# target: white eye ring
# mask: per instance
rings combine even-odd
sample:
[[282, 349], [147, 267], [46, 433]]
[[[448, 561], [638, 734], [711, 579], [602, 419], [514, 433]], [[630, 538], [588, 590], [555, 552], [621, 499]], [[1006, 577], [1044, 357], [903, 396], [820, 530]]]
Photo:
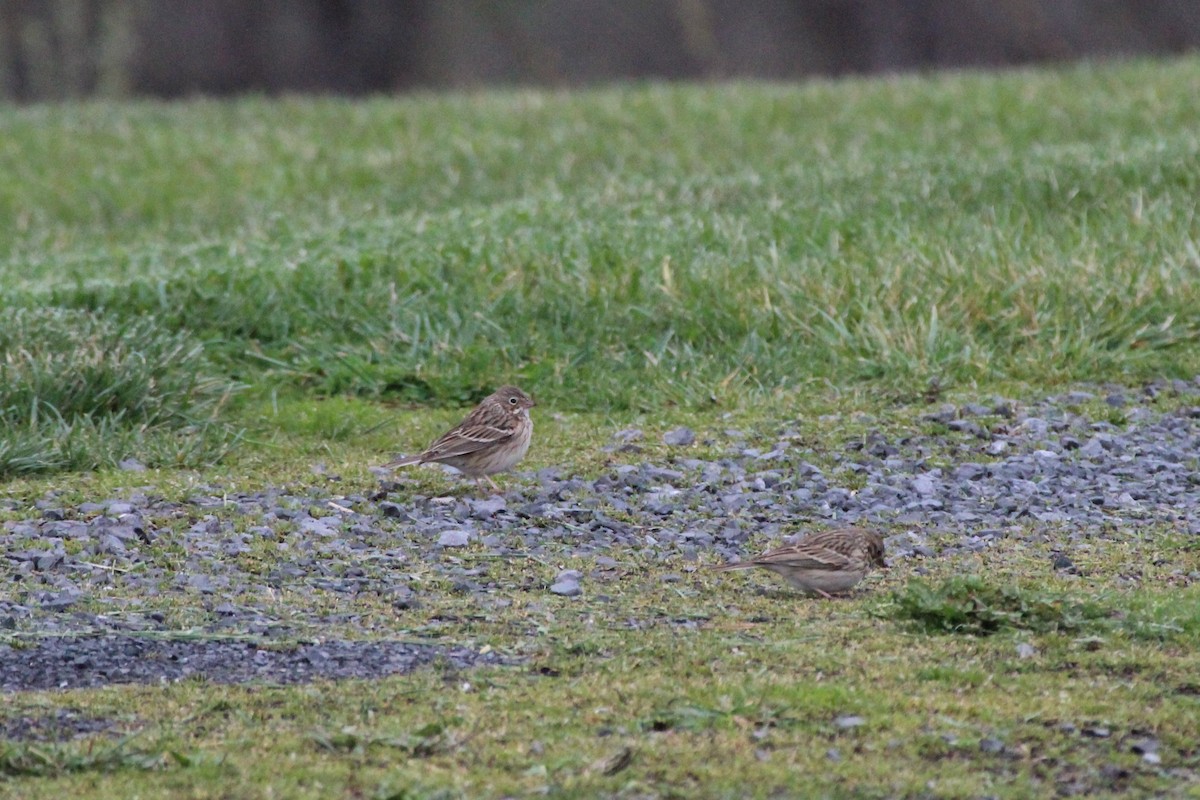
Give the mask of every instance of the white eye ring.
[[518, 399], [515, 397], [510, 397], [509, 402], [514, 405], [518, 403]]

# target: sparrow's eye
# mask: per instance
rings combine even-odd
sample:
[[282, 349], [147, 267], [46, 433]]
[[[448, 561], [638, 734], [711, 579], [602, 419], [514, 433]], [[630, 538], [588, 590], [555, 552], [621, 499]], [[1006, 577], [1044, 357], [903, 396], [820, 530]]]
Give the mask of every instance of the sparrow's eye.
[[518, 399], [515, 397], [510, 397], [508, 402], [512, 405], [516, 405], [518, 403]]

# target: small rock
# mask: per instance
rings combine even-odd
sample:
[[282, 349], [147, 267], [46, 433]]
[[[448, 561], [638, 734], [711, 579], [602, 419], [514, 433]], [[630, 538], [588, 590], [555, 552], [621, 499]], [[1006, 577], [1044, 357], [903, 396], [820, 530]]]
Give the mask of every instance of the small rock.
[[337, 530], [321, 518], [304, 517], [299, 521], [298, 530], [301, 534], [329, 538], [337, 535]]
[[97, 552], [102, 554], [119, 555], [124, 554], [126, 550], [124, 543], [116, 536], [108, 534], [101, 537], [97, 545]]
[[956, 406], [947, 403], [942, 405], [935, 411], [923, 415], [921, 419], [944, 424], [949, 422], [957, 417], [958, 413]]
[[187, 585], [199, 592], [206, 594], [211, 593], [215, 591], [215, 587], [210, 577], [201, 573], [197, 573], [189, 576], [187, 580]]
[[460, 547], [465, 546], [469, 543], [471, 536], [469, 531], [460, 529], [443, 531], [439, 536], [437, 543], [443, 547]]
[[964, 419], [956, 419], [947, 423], [947, 428], [952, 431], [962, 433], [967, 433], [975, 436], [979, 438], [987, 438], [987, 435], [982, 427], [977, 423], [973, 421]]
[[41, 602], [41, 608], [52, 611], [62, 611], [72, 606], [78, 602], [81, 597], [81, 593], [75, 590], [67, 590], [50, 595]]
[[471, 510], [472, 516], [478, 519], [486, 519], [506, 510], [507, 506], [505, 499], [500, 496], [493, 496], [485, 499], [470, 500], [469, 505]]
[[693, 444], [696, 438], [696, 433], [687, 427], [680, 427], [663, 434], [663, 440], [667, 445], [676, 446], [687, 446]]
[[927, 496], [936, 493], [937, 489], [935, 481], [929, 475], [918, 475], [912, 482], [912, 487], [915, 492], [923, 496]]
[[981, 752], [992, 754], [1001, 753], [1004, 749], [1004, 743], [998, 739], [989, 737], [981, 740], [979, 744]]
[[40, 573], [54, 568], [65, 561], [63, 552], [40, 552], [35, 555], [34, 563], [36, 568]]
[[985, 465], [981, 464], [968, 462], [958, 465], [953, 472], [953, 477], [958, 481], [975, 481], [981, 479], [987, 476], [987, 469]]
[[1109, 406], [1115, 408], [1120, 408], [1126, 405], [1128, 401], [1124, 394], [1120, 393], [1111, 393], [1105, 399], [1105, 403]]
[[1055, 554], [1052, 559], [1052, 568], [1058, 571], [1061, 571], [1074, 569], [1075, 566], [1069, 557], [1061, 553], [1059, 554]]
[[582, 590], [580, 584], [577, 579], [563, 579], [557, 581], [550, 586], [550, 591], [558, 596], [573, 597], [582, 594]]
[[134, 458], [120, 460], [117, 465], [119, 470], [134, 472], [143, 472], [147, 471], [147, 467], [138, 460]]
[[863, 717], [855, 715], [845, 715], [835, 718], [834, 723], [837, 728], [844, 730], [852, 729], [864, 725], [866, 721]]
[[1001, 398], [993, 401], [993, 405], [991, 410], [994, 415], [1009, 419], [1015, 416], [1016, 412], [1016, 401]]
[[619, 431], [612, 435], [613, 440], [627, 444], [639, 441], [644, 437], [643, 431], [635, 428], [630, 428]]
[[1040, 438], [1045, 436], [1049, 429], [1049, 424], [1046, 420], [1036, 417], [1028, 417], [1019, 425], [1019, 429], [1026, 433], [1033, 438]]
[[409, 516], [402, 505], [390, 501], [380, 502], [378, 506], [384, 517], [398, 519], [409, 519]]
[[1105, 727], [1084, 727], [1081, 732], [1085, 736], [1091, 738], [1106, 739], [1111, 736], [1111, 731]]
[[1028, 659], [1034, 657], [1038, 652], [1037, 648], [1028, 643], [1022, 642], [1017, 645], [1017, 653], [1019, 658], [1024, 659]]

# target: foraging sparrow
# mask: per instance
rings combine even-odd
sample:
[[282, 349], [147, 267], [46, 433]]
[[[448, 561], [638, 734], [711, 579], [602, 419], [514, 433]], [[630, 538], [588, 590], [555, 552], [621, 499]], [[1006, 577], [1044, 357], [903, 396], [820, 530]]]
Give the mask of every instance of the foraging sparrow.
[[420, 454], [398, 458], [384, 466], [390, 468], [433, 462], [447, 464], [478, 481], [485, 478], [496, 492], [501, 491], [490, 475], [511, 469], [524, 457], [530, 444], [533, 424], [528, 411], [536, 403], [520, 389], [512, 386], [503, 386], [485, 399], [458, 425], [440, 437]]
[[879, 534], [862, 528], [846, 527], [811, 534], [793, 544], [771, 550], [755, 558], [716, 566], [718, 571], [763, 567], [782, 576], [792, 586], [804, 592], [830, 598], [832, 593], [845, 591], [857, 584], [872, 567], [884, 565], [884, 544]]

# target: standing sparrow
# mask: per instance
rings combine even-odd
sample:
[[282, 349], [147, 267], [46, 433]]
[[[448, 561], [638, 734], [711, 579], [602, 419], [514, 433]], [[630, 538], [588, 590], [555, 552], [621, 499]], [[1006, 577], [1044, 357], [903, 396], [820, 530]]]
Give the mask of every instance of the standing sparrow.
[[459, 424], [436, 440], [424, 451], [417, 455], [401, 457], [384, 466], [390, 468], [433, 462], [447, 464], [475, 479], [485, 478], [496, 492], [501, 490], [489, 476], [513, 468], [525, 455], [530, 444], [533, 425], [529, 411], [536, 403], [520, 389], [512, 386], [503, 386], [485, 399]]
[[846, 527], [811, 534], [793, 544], [771, 550], [753, 559], [715, 566], [718, 571], [763, 567], [782, 576], [792, 586], [804, 592], [830, 598], [832, 593], [845, 591], [859, 582], [873, 566], [884, 566], [884, 542], [876, 532], [856, 527]]

